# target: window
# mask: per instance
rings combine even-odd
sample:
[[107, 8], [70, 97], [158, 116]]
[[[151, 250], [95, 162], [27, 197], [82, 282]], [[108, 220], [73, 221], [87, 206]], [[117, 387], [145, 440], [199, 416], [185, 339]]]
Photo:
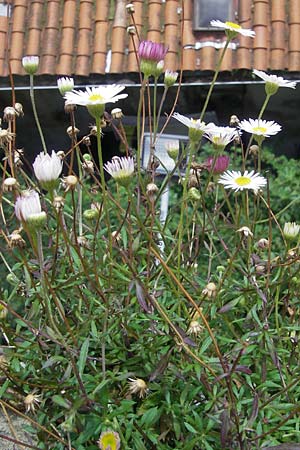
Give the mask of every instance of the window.
[[235, 0], [194, 0], [194, 6], [195, 10], [194, 19], [194, 29], [196, 30], [211, 29], [210, 21], [215, 19], [220, 20], [224, 22], [229, 21], [234, 21], [234, 6]]

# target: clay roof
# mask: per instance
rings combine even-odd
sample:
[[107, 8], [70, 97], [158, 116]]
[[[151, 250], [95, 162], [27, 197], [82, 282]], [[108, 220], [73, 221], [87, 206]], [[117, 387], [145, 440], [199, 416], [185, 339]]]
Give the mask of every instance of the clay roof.
[[[5, 78], [8, 74], [7, 58], [10, 58], [12, 74], [24, 75], [21, 63], [23, 55], [40, 55], [39, 74], [89, 76], [93, 74], [109, 74], [138, 72], [134, 48], [138, 45], [138, 36], [144, 39], [165, 43], [169, 47], [165, 67], [171, 70], [178, 70], [182, 61], [183, 70], [194, 71], [213, 70], [225, 37], [223, 31], [193, 31], [193, 0], [131, 0], [136, 12], [131, 17], [126, 11], [127, 0], [0, 0], [0, 4], [11, 4], [11, 16], [3, 14], [4, 8], [0, 9], [0, 76]], [[236, 69], [248, 69], [300, 71], [300, 0], [238, 0], [238, 16], [236, 21], [245, 28], [252, 28], [256, 33], [255, 39], [240, 36], [236, 41], [236, 48], [229, 49], [222, 66], [222, 71], [230, 71]], [[138, 35], [131, 36], [127, 34], [127, 27], [132, 24], [134, 19]]]

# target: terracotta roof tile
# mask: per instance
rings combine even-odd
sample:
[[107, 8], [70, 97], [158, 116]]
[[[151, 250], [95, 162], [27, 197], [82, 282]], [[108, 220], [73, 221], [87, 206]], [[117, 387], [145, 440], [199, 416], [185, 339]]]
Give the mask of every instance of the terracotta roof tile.
[[[223, 31], [205, 30], [196, 32], [193, 28], [194, 8], [195, 0], [132, 0], [135, 10], [133, 16], [127, 13], [126, 8], [127, 0], [10, 0], [12, 7], [11, 18], [0, 16], [0, 76], [8, 76], [7, 55], [7, 47], [9, 51], [12, 74], [24, 75], [21, 63], [22, 56], [39, 54], [40, 58], [39, 74], [89, 76], [90, 74], [121, 73], [137, 72], [138, 68], [135, 51], [139, 43], [139, 38], [163, 43], [170, 48], [166, 58], [165, 67], [174, 70], [179, 69], [181, 61], [183, 70], [194, 71], [210, 71], [214, 69], [218, 56], [224, 45], [225, 37]], [[281, 70], [300, 71], [300, 0], [232, 0], [237, 8], [237, 20], [244, 28], [252, 28], [256, 33], [255, 39], [240, 36], [234, 41], [235, 46], [228, 50], [220, 70], [246, 69]], [[134, 35], [127, 35], [127, 27], [134, 24], [138, 32]]]
[[93, 23], [92, 19], [93, 15], [93, 0], [80, 0], [79, 17], [77, 32], [78, 37], [77, 48], [76, 67], [76, 71], [78, 75], [83, 75], [87, 76], [90, 72], [90, 58], [92, 46], [92, 31]]
[[51, 0], [47, 2], [46, 21], [44, 26], [43, 35], [43, 39], [40, 52], [41, 56], [40, 72], [45, 73], [51, 74], [56, 72], [56, 58], [58, 51], [59, 26], [60, 8], [60, 0]]
[[58, 64], [56, 72], [58, 74], [71, 75], [73, 72], [73, 61], [75, 37], [76, 17], [76, 0], [65, 0], [64, 5], [63, 18], [61, 28], [61, 43], [60, 47], [59, 54]]
[[26, 49], [25, 53], [29, 55], [35, 55], [39, 54], [40, 46], [42, 31], [42, 25], [43, 7], [44, 3], [43, 0], [36, 0], [31, 2], [30, 8], [28, 8], [28, 17], [30, 17], [30, 20], [28, 20], [27, 36]]
[[300, 71], [300, 0], [290, 0], [289, 9], [289, 57], [288, 64], [289, 70], [294, 71]]
[[96, 7], [95, 16], [94, 43], [92, 55], [92, 73], [104, 73], [105, 71], [106, 60], [107, 46], [107, 40], [106, 38], [108, 33], [109, 23], [108, 25], [109, 2], [108, 0], [101, 2], [96, 2]]

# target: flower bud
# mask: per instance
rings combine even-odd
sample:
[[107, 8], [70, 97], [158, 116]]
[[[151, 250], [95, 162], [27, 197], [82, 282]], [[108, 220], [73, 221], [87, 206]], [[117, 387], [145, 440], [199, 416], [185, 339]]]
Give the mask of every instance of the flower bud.
[[37, 56], [24, 56], [22, 59], [22, 63], [23, 67], [27, 74], [33, 75], [37, 72], [39, 63], [39, 57]]
[[300, 225], [299, 225], [294, 222], [288, 222], [284, 224], [283, 233], [286, 239], [289, 240], [293, 240], [297, 238], [300, 230]]
[[188, 198], [191, 200], [195, 201], [199, 201], [201, 199], [201, 195], [199, 191], [196, 187], [191, 187], [188, 191]]
[[57, 83], [60, 94], [64, 97], [65, 93], [71, 91], [74, 89], [74, 79], [72, 78], [64, 77], [57, 79]]
[[99, 216], [99, 211], [95, 210], [97, 209], [88, 209], [83, 212], [83, 216], [86, 220], [91, 221], [92, 221], [98, 218]]
[[173, 71], [167, 70], [165, 71], [164, 82], [165, 86], [169, 88], [169, 87], [173, 86], [176, 82], [178, 77], [178, 73]]
[[177, 160], [179, 153], [179, 144], [180, 146], [179, 140], [174, 140], [165, 143], [165, 147], [167, 151], [168, 156], [175, 161]]
[[162, 60], [160, 61], [156, 64], [156, 66], [153, 71], [152, 76], [153, 74], [154, 78], [158, 78], [163, 72], [164, 65], [164, 61]]

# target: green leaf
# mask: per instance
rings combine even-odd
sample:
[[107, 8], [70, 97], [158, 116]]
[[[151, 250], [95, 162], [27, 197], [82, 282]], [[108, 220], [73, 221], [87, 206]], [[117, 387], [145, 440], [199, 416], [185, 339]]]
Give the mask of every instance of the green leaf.
[[88, 353], [89, 343], [89, 338], [87, 338], [82, 345], [80, 353], [78, 365], [79, 373], [82, 376], [85, 366]]
[[190, 431], [190, 432], [195, 434], [199, 433], [197, 431], [193, 426], [186, 422], [184, 422], [184, 424], [188, 431]]
[[67, 409], [71, 409], [70, 408], [71, 405], [62, 397], [58, 395], [54, 395], [52, 398], [52, 401], [62, 407]]

